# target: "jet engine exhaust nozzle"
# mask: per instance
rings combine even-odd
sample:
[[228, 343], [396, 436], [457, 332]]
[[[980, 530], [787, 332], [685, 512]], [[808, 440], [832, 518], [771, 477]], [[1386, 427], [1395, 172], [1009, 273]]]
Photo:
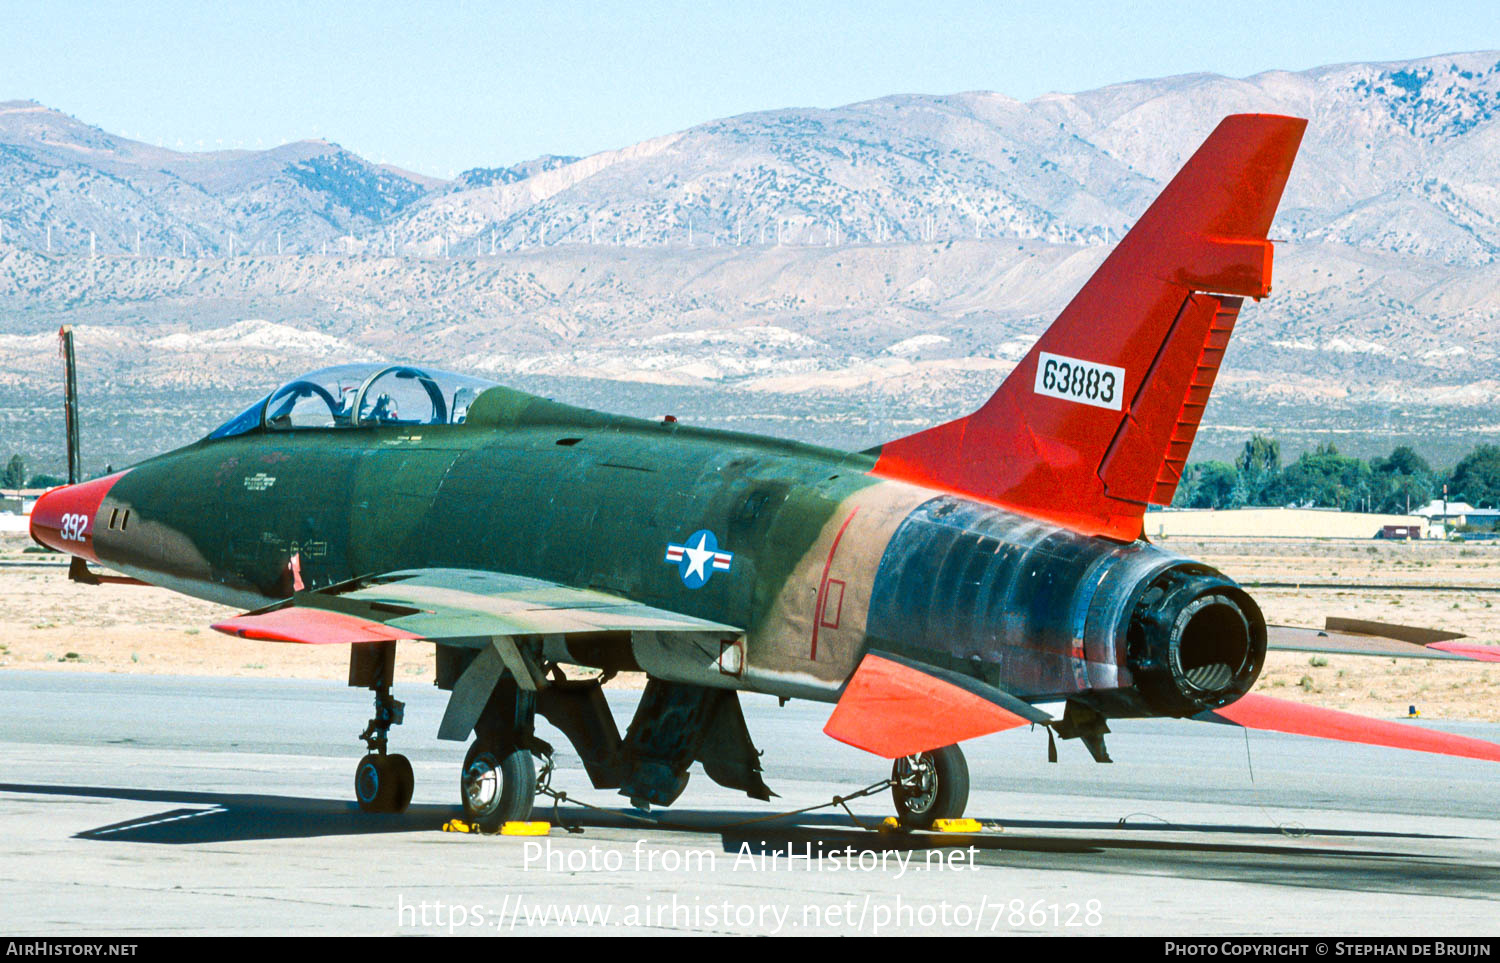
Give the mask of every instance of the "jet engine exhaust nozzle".
[[1257, 605], [1237, 584], [1205, 566], [1182, 565], [1157, 575], [1143, 592], [1133, 612], [1128, 631], [1127, 660], [1142, 695], [1155, 710], [1169, 715], [1187, 716], [1228, 704], [1246, 693], [1256, 681], [1264, 663], [1267, 640], [1265, 621]]

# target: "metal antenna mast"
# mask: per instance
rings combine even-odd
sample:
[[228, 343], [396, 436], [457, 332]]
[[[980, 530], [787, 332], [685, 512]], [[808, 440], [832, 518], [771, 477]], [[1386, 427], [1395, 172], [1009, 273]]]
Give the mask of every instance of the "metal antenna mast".
[[81, 466], [77, 385], [74, 346], [74, 335], [72, 325], [62, 326], [59, 333], [65, 365], [65, 414], [68, 463], [68, 484], [76, 484], [80, 480]]

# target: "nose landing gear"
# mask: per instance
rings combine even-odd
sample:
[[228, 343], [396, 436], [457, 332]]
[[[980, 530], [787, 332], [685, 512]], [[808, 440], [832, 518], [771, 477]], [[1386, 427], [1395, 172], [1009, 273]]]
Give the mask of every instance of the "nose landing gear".
[[368, 754], [360, 760], [355, 777], [356, 801], [364, 812], [397, 813], [405, 811], [409, 804], [414, 790], [414, 775], [409, 760], [403, 755], [388, 755]]
[[390, 695], [388, 686], [382, 685], [375, 688], [375, 714], [361, 735], [369, 750], [356, 767], [355, 782], [356, 800], [361, 810], [368, 812], [399, 813], [406, 810], [414, 792], [414, 776], [411, 764], [405, 755], [387, 753], [388, 732], [390, 727], [401, 723], [404, 715], [404, 705]]
[[395, 642], [377, 642], [351, 646], [349, 685], [368, 688], [374, 692], [374, 714], [359, 738], [366, 743], [367, 753], [358, 763], [354, 781], [356, 801], [362, 811], [378, 813], [399, 813], [405, 811], [411, 800], [414, 788], [414, 774], [409, 760], [403, 755], [387, 753], [389, 731], [392, 726], [402, 724], [405, 704], [392, 697], [390, 691], [394, 674]]

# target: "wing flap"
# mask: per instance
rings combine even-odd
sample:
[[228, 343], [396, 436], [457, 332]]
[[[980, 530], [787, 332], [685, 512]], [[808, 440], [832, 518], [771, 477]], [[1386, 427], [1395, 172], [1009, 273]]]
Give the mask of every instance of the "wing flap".
[[1008, 693], [972, 678], [908, 661], [890, 653], [867, 653], [848, 683], [823, 731], [835, 739], [886, 758], [896, 758], [935, 749], [969, 739], [1036, 722], [1048, 722], [1052, 717]]

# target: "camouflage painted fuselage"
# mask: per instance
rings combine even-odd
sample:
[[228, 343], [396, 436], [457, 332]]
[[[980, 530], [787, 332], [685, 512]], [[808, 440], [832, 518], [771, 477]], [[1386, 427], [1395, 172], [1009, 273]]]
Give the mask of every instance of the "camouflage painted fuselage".
[[[288, 560], [295, 556], [308, 589], [399, 569], [441, 567], [506, 572], [614, 594], [647, 604], [745, 629], [732, 668], [637, 645], [635, 663], [666, 679], [832, 701], [871, 645], [972, 675], [1028, 699], [1086, 697], [1111, 714], [1150, 712], [1133, 691], [1126, 640], [1132, 607], [1153, 576], [1184, 561], [1148, 545], [1087, 537], [978, 502], [868, 474], [875, 458], [758, 437], [600, 414], [496, 387], [478, 398], [464, 424], [256, 432], [202, 442], [139, 464], [113, 483], [98, 512], [91, 543], [99, 561], [138, 577], [199, 597], [249, 607], [289, 595]], [[705, 529], [732, 559], [695, 588], [665, 552]]]

